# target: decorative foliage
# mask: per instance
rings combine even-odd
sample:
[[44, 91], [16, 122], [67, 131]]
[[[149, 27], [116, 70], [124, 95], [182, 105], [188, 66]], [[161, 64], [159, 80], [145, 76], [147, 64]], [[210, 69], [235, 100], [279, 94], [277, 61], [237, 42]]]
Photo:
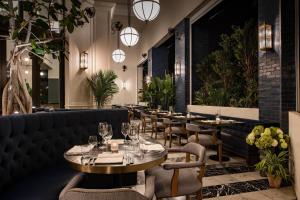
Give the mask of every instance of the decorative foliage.
[[163, 109], [167, 109], [172, 105], [173, 107], [174, 103], [175, 91], [175, 87], [173, 83], [173, 78], [172, 76], [167, 74], [162, 80], [158, 77], [153, 77], [151, 78], [151, 82], [149, 84], [145, 84], [143, 88], [139, 93], [143, 94], [142, 95], [140, 99], [141, 101], [145, 101], [149, 103], [151, 108], [155, 108], [159, 105], [161, 105]]
[[247, 144], [252, 145], [254, 145], [261, 150], [271, 149], [275, 149], [284, 150], [288, 148], [289, 141], [290, 139], [288, 135], [283, 133], [283, 131], [279, 128], [275, 127], [265, 128], [260, 125], [255, 127], [254, 128], [251, 133], [247, 136], [246, 140]]
[[209, 105], [224, 106], [247, 107], [257, 107], [257, 74], [258, 68], [257, 53], [257, 27], [251, 22], [246, 22], [243, 28], [236, 26], [232, 26], [232, 33], [229, 35], [225, 34], [221, 35], [219, 45], [221, 49], [214, 51], [202, 60], [202, 62], [197, 65], [196, 71], [199, 78], [201, 87], [195, 94], [195, 103], [198, 104]]
[[89, 78], [87, 78], [88, 84], [90, 87], [97, 103], [97, 107], [100, 108], [104, 106], [106, 104], [112, 99], [113, 95], [117, 93], [118, 91], [118, 87], [115, 81], [117, 79], [117, 75], [112, 71], [111, 70], [107, 71], [102, 71], [100, 70], [99, 72], [93, 75]]
[[261, 161], [255, 165], [257, 169], [273, 177], [280, 177], [286, 180], [290, 180], [290, 176], [288, 172], [288, 147], [290, 139], [288, 135], [283, 133], [281, 129], [277, 127], [264, 128], [264, 127], [260, 125], [253, 128], [251, 133], [247, 135], [246, 142], [250, 145], [254, 145], [261, 150]]
[[264, 158], [258, 163], [255, 165], [257, 170], [263, 171], [264, 172], [274, 177], [280, 177], [287, 181], [288, 181], [292, 180], [287, 167], [288, 160], [289, 162], [288, 155], [288, 151], [281, 151], [278, 155], [269, 150], [267, 151], [266, 152]]
[[[57, 58], [65, 49], [65, 42], [64, 32], [65, 27], [69, 33], [73, 32], [75, 28], [83, 25], [88, 22], [88, 17], [93, 17], [94, 9], [90, 7], [82, 9], [82, 3], [78, 0], [70, 0], [68, 6], [65, 6], [62, 0], [26, 0], [18, 1], [9, 0], [5, 1], [0, 1], [0, 19], [7, 22], [9, 25], [9, 35], [5, 39], [12, 41], [14, 47], [11, 53], [11, 57], [8, 62], [8, 67], [10, 67], [10, 78], [3, 91], [2, 108], [3, 115], [11, 114], [15, 111], [22, 113], [30, 113], [32, 109], [32, 101], [27, 89], [20, 70], [22, 56], [25, 52], [43, 59], [45, 54], [52, 54], [53, 58]], [[52, 30], [54, 22], [59, 23], [59, 30]]]

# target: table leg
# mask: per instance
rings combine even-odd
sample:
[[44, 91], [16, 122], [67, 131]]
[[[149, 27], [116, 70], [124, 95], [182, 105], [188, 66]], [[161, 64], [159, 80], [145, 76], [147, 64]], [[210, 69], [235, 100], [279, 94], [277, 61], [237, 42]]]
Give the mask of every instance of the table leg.
[[[217, 147], [217, 154], [215, 155], [210, 155], [209, 157], [210, 159], [215, 161], [219, 161], [219, 150]], [[221, 127], [217, 127], [217, 138], [221, 140], [221, 133], [222, 129]], [[231, 159], [227, 156], [222, 155], [222, 162], [226, 162], [230, 160]]]

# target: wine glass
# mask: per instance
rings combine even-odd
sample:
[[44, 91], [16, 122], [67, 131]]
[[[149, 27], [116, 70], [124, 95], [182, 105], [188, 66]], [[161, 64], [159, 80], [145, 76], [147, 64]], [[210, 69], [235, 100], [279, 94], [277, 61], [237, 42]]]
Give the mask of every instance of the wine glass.
[[137, 144], [138, 144], [139, 139], [138, 130], [138, 126], [134, 123], [132, 124], [131, 124], [129, 133], [128, 135], [131, 140], [131, 142], [133, 150], [134, 150], [134, 146]]
[[98, 136], [92, 135], [94, 136], [89, 136], [88, 143], [91, 145], [96, 146], [98, 142], [97, 137]]
[[126, 143], [126, 139], [130, 128], [130, 124], [126, 122], [123, 122], [122, 124], [121, 131], [122, 135], [123, 133], [124, 139], [124, 145]]
[[[107, 124], [106, 122], [100, 122], [98, 126], [98, 132], [100, 136], [102, 138], [102, 142], [103, 144], [104, 136], [106, 133], [105, 131]], [[103, 147], [104, 146], [100, 147], [103, 148]]]
[[104, 132], [105, 133], [104, 136], [104, 140], [107, 146], [108, 146], [108, 141], [111, 140], [111, 139], [113, 135], [112, 127], [111, 124], [106, 124]]

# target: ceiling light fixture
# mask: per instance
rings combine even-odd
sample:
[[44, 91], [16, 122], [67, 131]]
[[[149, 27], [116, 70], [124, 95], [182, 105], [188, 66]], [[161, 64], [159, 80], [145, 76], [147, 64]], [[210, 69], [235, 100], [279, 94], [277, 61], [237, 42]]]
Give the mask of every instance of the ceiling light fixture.
[[113, 61], [117, 63], [122, 63], [125, 59], [126, 58], [125, 53], [123, 50], [121, 50], [119, 46], [120, 46], [119, 41], [119, 33], [123, 26], [120, 22], [115, 22], [117, 23], [114, 23], [112, 27], [113, 31], [117, 30], [117, 49], [113, 51], [112, 56]]
[[130, 47], [134, 46], [138, 43], [139, 39], [139, 34], [135, 28], [131, 27], [131, 0], [128, 0], [128, 27], [125, 28], [121, 31], [120, 36], [121, 42], [126, 46]]
[[154, 20], [158, 15], [160, 11], [160, 4], [159, 0], [134, 0], [133, 3], [133, 10], [136, 17], [141, 20], [146, 22]]

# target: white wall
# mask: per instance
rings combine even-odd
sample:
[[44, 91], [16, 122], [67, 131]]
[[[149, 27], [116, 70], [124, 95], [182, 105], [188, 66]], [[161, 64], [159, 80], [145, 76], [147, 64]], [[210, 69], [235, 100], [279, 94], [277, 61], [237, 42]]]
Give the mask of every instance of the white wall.
[[[119, 87], [119, 93], [115, 95], [111, 103], [114, 104], [137, 104], [137, 69], [138, 61], [140, 54], [140, 41], [136, 46], [132, 47], [125, 47], [120, 40], [120, 48], [125, 52], [126, 58], [123, 63], [115, 63], [111, 58], [111, 54], [113, 50], [117, 49], [117, 41], [118, 33], [112, 35], [112, 41], [110, 51], [109, 50], [110, 56], [110, 61], [111, 69], [117, 74], [118, 78], [116, 82]], [[117, 15], [113, 17], [113, 22], [119, 21], [123, 24], [123, 28], [127, 27], [127, 16], [123, 15]], [[143, 23], [132, 17], [132, 26], [140, 33], [143, 26]], [[124, 73], [122, 66], [127, 65], [127, 69]], [[127, 83], [126, 84], [126, 89], [123, 89], [123, 82]]]
[[[69, 60], [66, 64], [66, 95], [65, 99], [67, 108], [89, 108], [94, 107], [93, 97], [87, 84], [86, 78], [101, 69], [104, 70], [110, 69], [110, 55], [109, 51], [111, 43], [111, 31], [110, 27], [111, 21], [111, 17], [115, 4], [112, 3], [96, 2], [95, 6], [96, 10], [96, 16], [90, 20], [90, 23], [86, 24], [82, 27], [76, 29], [73, 33], [69, 35], [69, 49], [70, 53]], [[85, 51], [88, 53], [89, 62], [87, 70], [80, 70], [79, 66], [80, 52]]]
[[296, 193], [297, 198], [300, 198], [300, 159], [299, 161], [300, 155], [300, 113], [296, 112], [289, 112], [289, 133], [291, 140], [291, 149], [292, 159], [293, 157], [291, 168], [292, 172], [294, 175], [294, 179], [295, 183], [294, 185], [294, 189]]

